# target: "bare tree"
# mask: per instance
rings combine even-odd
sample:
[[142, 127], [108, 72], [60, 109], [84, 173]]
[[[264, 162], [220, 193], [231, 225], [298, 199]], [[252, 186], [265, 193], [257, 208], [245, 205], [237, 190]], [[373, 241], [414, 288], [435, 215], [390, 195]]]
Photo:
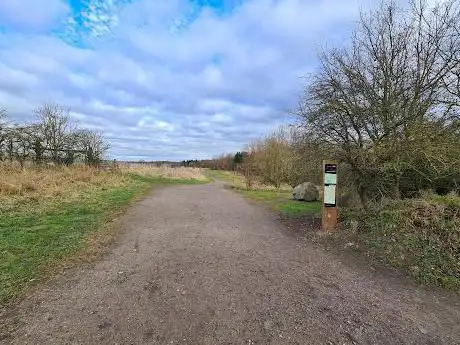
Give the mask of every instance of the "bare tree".
[[[363, 14], [357, 31], [353, 34], [351, 48], [326, 52], [320, 55], [321, 65], [320, 72], [312, 77], [301, 101], [298, 114], [303, 120], [309, 136], [317, 141], [332, 148], [331, 152], [341, 161], [349, 164], [356, 179], [356, 183], [362, 202], [366, 203], [369, 196], [369, 190], [377, 185], [383, 193], [391, 193], [395, 198], [399, 196], [401, 179], [408, 170], [423, 177], [417, 166], [420, 155], [413, 155], [421, 146], [414, 141], [428, 128], [441, 131], [432, 137], [442, 132], [444, 138], [459, 110], [459, 99], [453, 91], [456, 80], [453, 73], [459, 71], [458, 49], [460, 41], [458, 26], [460, 15], [456, 1], [446, 2], [430, 8], [421, 0], [413, 3], [409, 15], [399, 9], [391, 2], [384, 3], [379, 9], [368, 16]], [[440, 140], [442, 149], [452, 147]], [[438, 161], [432, 160], [433, 164], [439, 167]], [[431, 127], [429, 123], [438, 123]]]
[[6, 135], [6, 128], [7, 124], [6, 120], [7, 116], [7, 112], [5, 108], [0, 107], [0, 161], [3, 161], [6, 151], [7, 138]]
[[45, 104], [34, 111], [39, 122], [33, 124], [13, 125], [6, 125], [6, 111], [0, 108], [0, 160], [4, 160], [6, 156], [11, 162], [16, 161], [22, 166], [28, 161], [38, 164], [48, 159], [57, 164], [63, 164], [70, 165], [79, 160], [91, 165], [99, 165], [110, 145], [104, 138], [101, 132], [84, 129], [78, 129], [77, 125], [72, 122], [69, 112], [66, 108], [52, 104]]
[[75, 147], [84, 152], [84, 158], [85, 162], [89, 165], [96, 165], [96, 166], [100, 164], [106, 151], [110, 148], [110, 144], [105, 140], [102, 133], [97, 131], [89, 130], [85, 129], [77, 132], [75, 138], [76, 145]]
[[75, 131], [75, 126], [72, 124], [68, 109], [66, 109], [61, 106], [54, 104], [45, 104], [36, 110], [36, 114], [39, 120], [41, 132], [41, 136], [43, 139], [43, 144], [47, 151], [49, 152], [51, 160], [56, 164], [63, 164], [66, 151], [69, 147], [68, 142], [69, 134]]
[[10, 162], [17, 161], [22, 168], [26, 161], [31, 155], [32, 151], [31, 149], [33, 141], [33, 133], [30, 126], [19, 126], [15, 126], [5, 127], [4, 131], [5, 151], [10, 161]]

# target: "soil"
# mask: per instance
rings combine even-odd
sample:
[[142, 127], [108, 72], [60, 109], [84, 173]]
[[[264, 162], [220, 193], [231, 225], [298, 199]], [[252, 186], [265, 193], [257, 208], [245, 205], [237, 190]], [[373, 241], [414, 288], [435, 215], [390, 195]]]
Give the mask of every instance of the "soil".
[[101, 260], [65, 271], [1, 314], [0, 320], [8, 331], [0, 338], [0, 344], [303, 344], [460, 344], [460, 296], [419, 288], [403, 277], [364, 267], [324, 249], [282, 222], [274, 215], [216, 184], [196, 186], [182, 186], [157, 190], [128, 210], [116, 225], [120, 231], [115, 243]]

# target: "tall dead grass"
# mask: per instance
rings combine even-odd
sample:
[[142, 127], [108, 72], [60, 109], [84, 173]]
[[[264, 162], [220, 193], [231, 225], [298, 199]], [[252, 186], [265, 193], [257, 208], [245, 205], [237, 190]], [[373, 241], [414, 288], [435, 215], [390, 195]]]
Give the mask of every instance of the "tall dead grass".
[[142, 176], [155, 176], [167, 178], [178, 179], [193, 179], [201, 181], [206, 181], [207, 179], [203, 173], [203, 169], [198, 168], [186, 167], [172, 167], [167, 165], [159, 166], [148, 165], [140, 164], [132, 164], [120, 167], [123, 172], [129, 172], [141, 175]]
[[0, 165], [0, 212], [11, 212], [35, 204], [40, 206], [44, 203], [58, 199], [72, 200], [85, 191], [91, 189], [103, 189], [123, 185], [127, 180], [123, 174], [100, 170], [82, 165], [77, 165], [70, 167], [58, 167], [54, 166], [46, 167], [29, 167], [22, 169], [18, 167], [5, 165]]
[[192, 168], [174, 168], [166, 166], [157, 167], [137, 165], [129, 166], [123, 166], [119, 169], [114, 171], [108, 171], [82, 165], [76, 165], [68, 167], [57, 166], [35, 167], [30, 166], [23, 168], [6, 164], [0, 164], [0, 213], [19, 211], [29, 208], [45, 206], [58, 200], [71, 201], [88, 191], [101, 190], [122, 186], [130, 181], [129, 174], [135, 174], [143, 176], [161, 177], [165, 178], [207, 180], [200, 169]]

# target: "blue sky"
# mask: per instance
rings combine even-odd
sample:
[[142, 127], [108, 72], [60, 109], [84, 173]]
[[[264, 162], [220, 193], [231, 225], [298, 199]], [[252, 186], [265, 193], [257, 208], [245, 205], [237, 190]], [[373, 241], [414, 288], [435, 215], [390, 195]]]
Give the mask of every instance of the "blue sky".
[[12, 118], [18, 121], [32, 121], [32, 110], [43, 102], [54, 102], [70, 107], [72, 117], [85, 127], [103, 130], [112, 143], [110, 156], [120, 159], [181, 159], [204, 158], [241, 149], [248, 142], [270, 131], [276, 126], [289, 120], [288, 111], [294, 109], [304, 81], [302, 77], [316, 69], [318, 48], [345, 45], [361, 9], [367, 10], [378, 2], [369, 0], [95, 0], [0, 0], [0, 104], [7, 107]]

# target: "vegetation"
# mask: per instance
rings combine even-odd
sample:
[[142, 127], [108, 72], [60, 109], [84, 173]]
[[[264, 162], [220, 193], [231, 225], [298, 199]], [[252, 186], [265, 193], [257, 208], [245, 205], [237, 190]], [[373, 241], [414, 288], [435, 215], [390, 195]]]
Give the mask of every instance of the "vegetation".
[[63, 263], [76, 258], [84, 259], [102, 247], [112, 236], [103, 225], [112, 219], [122, 208], [137, 197], [156, 185], [202, 183], [207, 179], [195, 169], [152, 168], [149, 172], [148, 167], [137, 168], [132, 166], [113, 171], [107, 171], [86, 166], [77, 165], [70, 167], [61, 166], [53, 167], [35, 167], [23, 169], [16, 167], [0, 166], [2, 177], [0, 189], [0, 305], [19, 295], [36, 280], [45, 277]]
[[[303, 182], [321, 183], [321, 160], [332, 159], [339, 162], [339, 186], [338, 204], [341, 208], [344, 236], [369, 247], [376, 256], [408, 272], [422, 283], [453, 287], [459, 286], [460, 141], [460, 3], [455, 0], [440, 1], [436, 4], [423, 0], [413, 0], [409, 10], [401, 10], [391, 1], [384, 1], [376, 11], [363, 13], [348, 47], [323, 51], [319, 56], [320, 68], [309, 76], [295, 112], [299, 122], [248, 144], [244, 151], [222, 155], [214, 159], [202, 161], [192, 160], [182, 162], [182, 166], [214, 169], [208, 173], [210, 177], [223, 180], [248, 197], [265, 203], [288, 216], [318, 214], [319, 205], [292, 201], [289, 188]], [[149, 183], [152, 166], [146, 164], [118, 174], [79, 166], [77, 162], [98, 168], [108, 147], [100, 133], [80, 129], [72, 123], [66, 109], [56, 105], [44, 105], [36, 111], [36, 123], [15, 125], [8, 122], [6, 110], [0, 110], [0, 161], [10, 161], [10, 167], [1, 172], [7, 178], [0, 180], [0, 204], [2, 236], [13, 236], [6, 230], [23, 223], [26, 230], [30, 224], [29, 211], [50, 220], [80, 203], [87, 194], [95, 200], [94, 210], [105, 203], [99, 197], [129, 200], [130, 190], [139, 183]], [[204, 181], [198, 168], [188, 168], [187, 182]], [[155, 175], [171, 177], [171, 172], [183, 177], [180, 171], [157, 166]], [[22, 252], [12, 245], [1, 254], [20, 257]], [[15, 170], [14, 162], [23, 168], [34, 162], [37, 168]], [[45, 163], [52, 163], [57, 169], [49, 170], [44, 168]], [[23, 235], [18, 231], [18, 238], [10, 243], [20, 242]], [[71, 172], [62, 165], [74, 166]], [[85, 219], [78, 211], [74, 217]]]
[[226, 171], [208, 170], [206, 174], [211, 178], [224, 181], [228, 187], [240, 193], [249, 199], [260, 202], [272, 209], [287, 217], [296, 217], [303, 216], [316, 217], [320, 216], [321, 206], [319, 202], [300, 202], [293, 200], [290, 186], [286, 185], [282, 185], [276, 189], [276, 187], [259, 183], [253, 185], [251, 189], [246, 188], [244, 176], [234, 172]]
[[[385, 3], [376, 11], [362, 17], [348, 49], [325, 51], [320, 57], [321, 65], [318, 73], [311, 77], [303, 95], [298, 112], [303, 130], [309, 142], [328, 150], [328, 156], [340, 162], [340, 189], [357, 191], [362, 209], [349, 210], [346, 222], [348, 230], [355, 228], [356, 241], [369, 247], [377, 257], [408, 272], [421, 283], [452, 287], [460, 287], [459, 235], [460, 129], [459, 107], [460, 103], [459, 75], [460, 67], [460, 38], [459, 33], [460, 9], [457, 1], [448, 1], [432, 6], [423, 1], [413, 1], [410, 13], [399, 10], [393, 3]], [[437, 192], [440, 196], [427, 196], [426, 190]]]
[[460, 132], [459, 103], [460, 39], [459, 33], [460, 11], [457, 1], [445, 1], [431, 8], [425, 1], [413, 1], [410, 13], [399, 10], [393, 3], [384, 3], [380, 9], [362, 17], [349, 48], [326, 51], [320, 55], [321, 66], [318, 73], [312, 76], [308, 83], [298, 112], [304, 131], [310, 140], [328, 149], [329, 155], [340, 162], [351, 172], [350, 176], [363, 205], [383, 197], [399, 198], [416, 196], [423, 189], [451, 189], [458, 181], [460, 174]]
[[452, 196], [440, 196], [431, 194], [419, 199], [394, 200], [388, 199], [371, 205], [365, 210], [349, 210], [346, 214], [344, 222], [347, 232], [335, 234], [338, 238], [345, 237], [347, 242], [351, 241], [361, 247], [370, 249], [372, 254], [381, 260], [403, 270], [422, 284], [427, 285], [433, 284], [449, 288], [460, 288], [460, 198]]
[[35, 122], [28, 124], [12, 124], [8, 122], [7, 111], [0, 109], [0, 161], [17, 162], [22, 167], [27, 163], [33, 163], [37, 165], [50, 162], [56, 165], [70, 165], [79, 161], [93, 166], [100, 165], [104, 154], [110, 146], [103, 138], [102, 133], [91, 130], [78, 128], [76, 124], [72, 122], [68, 109], [58, 105], [46, 104], [35, 110]]
[[231, 171], [221, 170], [206, 170], [206, 175], [210, 178], [214, 180], [220, 180], [224, 182], [229, 186], [237, 188], [243, 188], [245, 185], [243, 178], [240, 174]]
[[254, 190], [240, 189], [239, 191], [245, 196], [253, 200], [261, 202], [278, 212], [287, 217], [298, 217], [300, 216], [317, 217], [321, 215], [321, 204], [318, 202], [300, 202], [292, 199], [292, 191], [259, 190]]
[[214, 160], [214, 168], [235, 170], [245, 177], [246, 194], [261, 200], [265, 199], [255, 187], [259, 184], [271, 185], [277, 188], [285, 184], [293, 186], [303, 182], [321, 183], [321, 161], [327, 159], [339, 162], [338, 204], [341, 208], [343, 237], [369, 247], [376, 256], [408, 272], [421, 283], [452, 287], [457, 286], [460, 279], [459, 259], [460, 167], [460, 3], [454, 0], [434, 3], [422, 0], [413, 0], [409, 10], [401, 10], [392, 1], [384, 1], [376, 11], [362, 14], [349, 46], [339, 49], [324, 50], [319, 56], [320, 67], [306, 79], [306, 84], [295, 113], [298, 119], [296, 124], [280, 129], [260, 140], [250, 143], [243, 154], [226, 154]]

